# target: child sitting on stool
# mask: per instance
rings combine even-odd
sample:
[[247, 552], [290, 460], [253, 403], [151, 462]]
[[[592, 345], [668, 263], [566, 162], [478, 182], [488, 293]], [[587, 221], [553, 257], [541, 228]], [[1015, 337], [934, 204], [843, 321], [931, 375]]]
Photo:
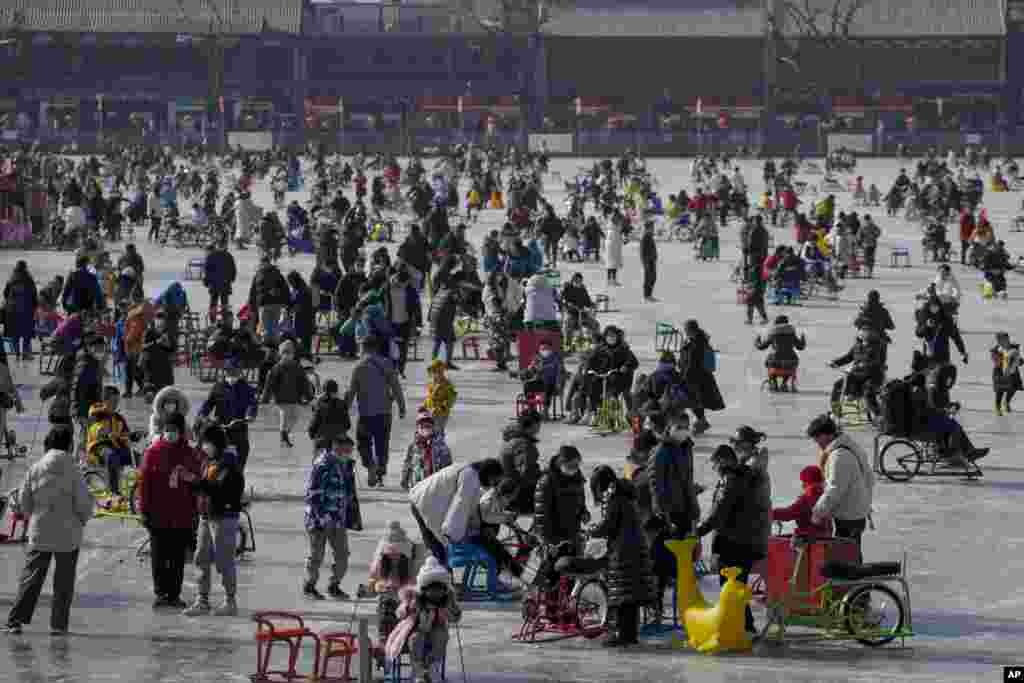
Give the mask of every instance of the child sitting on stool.
[[442, 680], [440, 671], [446, 654], [449, 635], [449, 624], [458, 623], [461, 618], [461, 609], [456, 601], [448, 570], [432, 556], [427, 558], [418, 574], [415, 588], [402, 591], [402, 603], [398, 610], [399, 624], [391, 633], [387, 641], [385, 654], [389, 660], [396, 660], [408, 644], [413, 677], [415, 683], [430, 683]]
[[546, 340], [539, 343], [538, 352], [533, 362], [520, 376], [524, 383], [524, 393], [527, 397], [535, 393], [544, 393], [544, 420], [551, 420], [550, 408], [554, 397], [561, 394], [563, 371], [563, 360], [560, 354], [552, 348], [551, 342]]

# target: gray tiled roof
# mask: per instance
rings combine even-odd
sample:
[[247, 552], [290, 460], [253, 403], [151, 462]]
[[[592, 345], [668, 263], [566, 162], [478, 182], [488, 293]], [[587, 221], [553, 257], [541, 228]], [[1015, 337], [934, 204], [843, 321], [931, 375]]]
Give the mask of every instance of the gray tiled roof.
[[225, 28], [214, 28], [219, 33], [242, 34], [259, 33], [265, 19], [270, 30], [294, 34], [301, 33], [303, 0], [0, 0], [0, 27], [10, 26], [12, 16], [19, 11], [24, 18], [24, 29], [40, 31], [142, 32], [207, 33], [212, 19], [216, 27], [222, 26], [215, 17], [219, 14]]
[[[642, 36], [751, 37], [763, 35], [765, 15], [759, 7], [727, 11], [662, 10], [648, 13], [633, 10], [563, 12], [544, 27], [544, 34], [564, 36]], [[996, 36], [1005, 34], [1002, 0], [868, 0], [854, 18], [851, 34], [864, 37], [961, 36]], [[829, 15], [838, 0], [807, 0], [813, 10], [820, 10], [819, 27], [826, 33], [829, 29]], [[805, 7], [805, 0], [779, 0], [780, 4], [789, 3], [799, 8]], [[792, 23], [784, 25], [787, 33], [795, 33]], [[855, 0], [839, 0], [843, 8]]]
[[545, 34], [563, 36], [668, 36], [751, 37], [763, 35], [763, 13], [759, 10], [741, 10], [729, 12], [714, 12], [688, 11], [647, 13], [631, 12], [627, 14], [620, 11], [601, 13], [568, 12], [556, 17], [542, 29]]
[[[851, 29], [851, 35], [884, 37], [893, 36], [907, 37], [916, 36], [992, 36], [1005, 34], [1002, 0], [868, 0], [855, 16]], [[831, 9], [836, 6], [836, 0], [808, 0], [812, 10], [820, 10], [818, 25], [824, 32], [829, 30]], [[787, 0], [794, 6], [802, 9], [805, 5], [805, 0]], [[787, 33], [793, 33], [793, 25], [787, 21], [785, 28]], [[841, 7], [848, 7], [853, 0], [842, 0]]]

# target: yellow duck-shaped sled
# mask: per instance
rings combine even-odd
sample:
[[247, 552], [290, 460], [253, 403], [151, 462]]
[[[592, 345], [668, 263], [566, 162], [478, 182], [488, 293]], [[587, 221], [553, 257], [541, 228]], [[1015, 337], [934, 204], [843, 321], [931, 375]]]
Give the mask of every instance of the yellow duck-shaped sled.
[[[685, 624], [689, 646], [704, 654], [715, 654], [725, 652], [750, 652], [754, 644], [745, 629], [745, 609], [752, 596], [751, 589], [737, 580], [741, 570], [735, 567], [723, 568], [720, 573], [728, 579], [720, 594], [719, 604], [712, 606], [708, 605], [699, 588], [692, 560], [694, 549], [699, 540], [695, 537], [665, 542], [666, 546], [676, 557], [679, 622]], [[679, 648], [684, 642], [674, 637], [673, 644]]]

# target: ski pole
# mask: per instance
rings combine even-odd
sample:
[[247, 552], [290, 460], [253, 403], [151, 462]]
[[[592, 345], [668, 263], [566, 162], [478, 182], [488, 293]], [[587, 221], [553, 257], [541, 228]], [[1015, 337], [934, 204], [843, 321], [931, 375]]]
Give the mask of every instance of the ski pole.
[[464, 658], [463, 647], [461, 637], [461, 631], [459, 623], [457, 621], [455, 624], [460, 661], [460, 665], [462, 670], [464, 683], [469, 683], [468, 673], [466, 669]]
[[29, 454], [34, 453], [34, 449], [38, 435], [39, 425], [42, 419], [42, 415], [46, 405], [46, 401], [42, 401], [39, 413], [35, 422], [31, 444], [29, 448]]

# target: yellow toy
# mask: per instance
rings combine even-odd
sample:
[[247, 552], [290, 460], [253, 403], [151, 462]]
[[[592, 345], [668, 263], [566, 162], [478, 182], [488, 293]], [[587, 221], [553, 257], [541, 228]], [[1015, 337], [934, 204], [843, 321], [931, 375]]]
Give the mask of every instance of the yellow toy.
[[713, 654], [724, 652], [750, 652], [753, 646], [752, 640], [745, 630], [745, 609], [753, 594], [749, 587], [736, 580], [742, 569], [734, 567], [721, 569], [721, 574], [728, 579], [720, 594], [719, 603], [713, 608], [691, 608], [685, 612], [685, 622], [690, 646], [702, 653]]
[[[746, 652], [752, 650], [753, 643], [745, 630], [745, 609], [751, 598], [751, 589], [735, 580], [742, 570], [733, 567], [722, 569], [722, 575], [728, 579], [722, 590], [718, 606], [709, 606], [699, 588], [693, 565], [693, 551], [699, 540], [695, 536], [666, 542], [666, 546], [676, 558], [677, 574], [677, 600], [680, 623], [685, 624], [690, 647], [706, 654], [715, 654], [723, 652]], [[680, 648], [685, 642], [673, 636], [673, 645]]]
[[994, 295], [994, 288], [991, 282], [987, 281], [984, 281], [981, 286], [982, 295], [984, 299], [992, 299]]

